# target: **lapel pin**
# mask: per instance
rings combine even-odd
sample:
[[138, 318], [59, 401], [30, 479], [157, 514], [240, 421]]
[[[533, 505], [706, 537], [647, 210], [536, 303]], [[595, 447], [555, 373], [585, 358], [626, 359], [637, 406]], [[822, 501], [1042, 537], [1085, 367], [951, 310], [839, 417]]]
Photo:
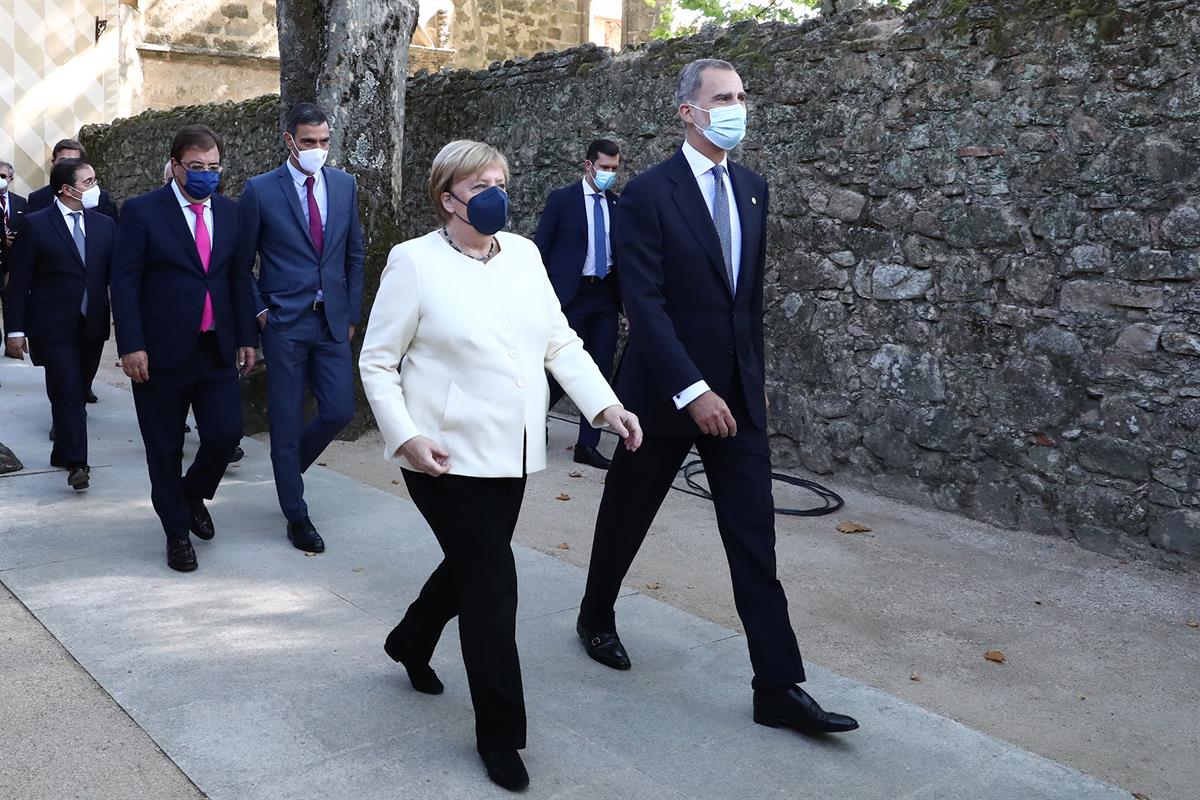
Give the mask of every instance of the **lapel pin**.
[[757, 204], [757, 199], [756, 197], [753, 197], [751, 198], [752, 204]]

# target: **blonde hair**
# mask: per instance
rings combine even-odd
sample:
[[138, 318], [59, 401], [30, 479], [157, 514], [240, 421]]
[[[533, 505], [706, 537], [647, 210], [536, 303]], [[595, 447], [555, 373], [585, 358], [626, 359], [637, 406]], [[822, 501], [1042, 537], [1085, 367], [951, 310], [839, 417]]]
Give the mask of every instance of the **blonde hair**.
[[445, 223], [450, 216], [443, 206], [441, 200], [442, 194], [450, 191], [453, 185], [471, 175], [477, 174], [490, 167], [499, 166], [503, 171], [506, 184], [510, 177], [508, 163], [505, 157], [499, 150], [483, 142], [467, 140], [456, 140], [445, 145], [435, 157], [432, 163], [428, 186], [429, 197], [439, 218]]

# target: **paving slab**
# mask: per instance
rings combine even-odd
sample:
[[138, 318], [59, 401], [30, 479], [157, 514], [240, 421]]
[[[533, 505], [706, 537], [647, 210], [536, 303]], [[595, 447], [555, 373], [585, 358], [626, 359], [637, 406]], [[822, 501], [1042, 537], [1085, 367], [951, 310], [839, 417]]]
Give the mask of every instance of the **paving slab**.
[[[432, 661], [448, 688], [439, 698], [417, 694], [382, 652], [382, 640], [440, 556], [435, 540], [410, 503], [318, 466], [309, 471], [307, 498], [330, 550], [313, 558], [289, 547], [275, 500], [266, 446], [251, 440], [212, 505], [217, 539], [197, 544], [200, 570], [183, 576], [165, 568], [161, 530], [149, 507], [149, 490], [130, 395], [98, 384], [103, 411], [91, 427], [97, 453], [111, 461], [85, 495], [73, 496], [59, 472], [31, 470], [0, 479], [0, 578], [196, 786], [211, 798], [481, 798], [507, 796], [487, 782], [473, 749], [472, 714], [453, 625]], [[1129, 798], [1128, 793], [882, 692], [810, 664], [810, 688], [826, 705], [857, 715], [864, 728], [844, 737], [806, 737], [756, 726], [750, 719], [749, 665], [744, 639], [734, 631], [629, 590], [618, 600], [622, 634], [636, 662], [628, 674], [607, 670], [585, 658], [572, 626], [585, 575], [581, 569], [515, 545], [521, 580], [519, 636], [530, 723], [531, 797], [795, 798], [1001, 797], [1094, 800]], [[0, 437], [35, 450], [46, 400], [36, 392], [41, 371], [22, 365], [1, 365]], [[0, 797], [16, 795], [0, 773]], [[26, 463], [38, 463], [35, 453], [17, 452]]]

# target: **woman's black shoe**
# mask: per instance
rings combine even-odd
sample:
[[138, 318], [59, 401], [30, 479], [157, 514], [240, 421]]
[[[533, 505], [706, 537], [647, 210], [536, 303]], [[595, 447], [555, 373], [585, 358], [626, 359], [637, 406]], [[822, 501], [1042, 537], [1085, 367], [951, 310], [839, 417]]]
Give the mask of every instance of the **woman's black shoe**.
[[479, 751], [490, 779], [499, 786], [512, 791], [517, 791], [527, 788], [529, 784], [529, 776], [518, 752], [514, 750], [483, 750]]
[[434, 695], [443, 693], [444, 685], [427, 662], [421, 663], [406, 657], [404, 650], [404, 642], [399, 625], [387, 637], [384, 648], [388, 656], [394, 661], [402, 664], [405, 668], [413, 688], [420, 692]]

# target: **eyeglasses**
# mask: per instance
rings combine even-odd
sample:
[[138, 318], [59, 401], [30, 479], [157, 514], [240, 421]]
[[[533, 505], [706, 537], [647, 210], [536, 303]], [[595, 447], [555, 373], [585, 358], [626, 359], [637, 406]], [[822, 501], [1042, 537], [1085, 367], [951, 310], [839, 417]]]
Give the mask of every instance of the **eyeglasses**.
[[205, 164], [198, 162], [192, 162], [182, 165], [186, 170], [194, 172], [205, 172], [220, 173], [224, 170], [221, 164]]

